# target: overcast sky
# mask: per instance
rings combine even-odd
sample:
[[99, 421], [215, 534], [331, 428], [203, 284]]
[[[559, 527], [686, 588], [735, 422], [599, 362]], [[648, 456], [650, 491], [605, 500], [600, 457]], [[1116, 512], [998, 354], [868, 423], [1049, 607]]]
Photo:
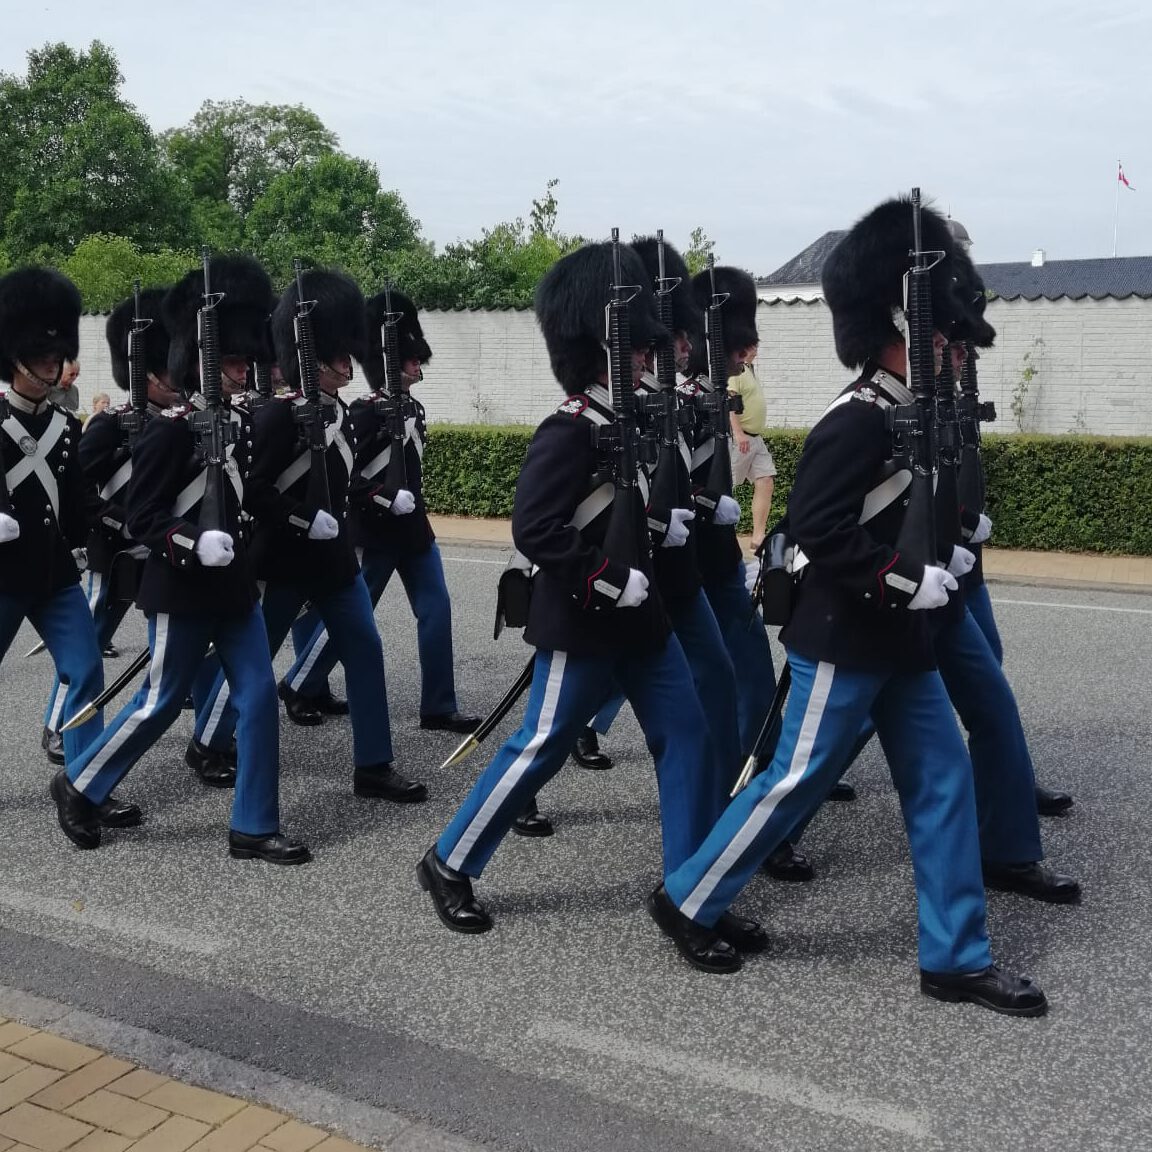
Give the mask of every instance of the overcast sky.
[[717, 242], [718, 257], [766, 275], [828, 229], [845, 227], [878, 200], [916, 184], [971, 231], [978, 262], [1025, 259], [1042, 246], [1050, 259], [1112, 255], [1117, 158], [1136, 191], [1120, 188], [1119, 255], [1152, 255], [1152, 123], [1148, 76], [1152, 57], [1152, 5], [1145, 0], [973, 0], [945, 5], [932, 0], [810, 0], [788, 3], [742, 0], [484, 0], [469, 3], [444, 0], [199, 0], [175, 6], [159, 0], [53, 0], [3, 6], [0, 71], [24, 73], [27, 49], [60, 39], [80, 49], [97, 37], [114, 49], [126, 79], [125, 94], [158, 130], [185, 124], [204, 99], [306, 104], [338, 135], [345, 150], [376, 162], [383, 186], [398, 189], [430, 239], [441, 244], [526, 213], [551, 176], [559, 178], [560, 228], [594, 237], [664, 229], [681, 246], [697, 224]]

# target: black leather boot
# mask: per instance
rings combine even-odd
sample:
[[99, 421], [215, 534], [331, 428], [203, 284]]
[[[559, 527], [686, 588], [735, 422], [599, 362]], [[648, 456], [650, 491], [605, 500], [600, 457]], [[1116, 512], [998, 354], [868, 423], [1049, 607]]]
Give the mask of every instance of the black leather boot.
[[929, 973], [921, 969], [920, 984], [922, 993], [945, 1002], [970, 1002], [1002, 1014], [1027, 1017], [1041, 1016], [1046, 1013], [1048, 1005], [1044, 992], [1028, 977], [1017, 977], [1003, 972], [996, 964], [974, 973], [952, 974]]
[[398, 803], [421, 803], [428, 799], [427, 787], [422, 783], [409, 780], [393, 767], [391, 763], [358, 768], [354, 769], [353, 791], [356, 796], [367, 798], [382, 798]]
[[646, 902], [649, 913], [666, 936], [670, 938], [682, 956], [694, 967], [703, 971], [724, 974], [738, 971], [743, 963], [738, 951], [714, 929], [698, 924], [679, 911], [662, 885], [648, 897]]
[[516, 818], [512, 826], [512, 831], [520, 835], [530, 837], [547, 837], [554, 835], [554, 828], [550, 819], [539, 812], [535, 798], [533, 798]]
[[50, 791], [56, 806], [59, 825], [66, 836], [78, 847], [84, 849], [99, 848], [101, 837], [98, 806], [78, 791], [70, 781], [65, 771], [61, 768], [52, 779]]
[[193, 769], [203, 784], [215, 788], [234, 788], [236, 780], [235, 758], [226, 752], [219, 752], [204, 745], [193, 738], [186, 749], [185, 761], [188, 766]]
[[613, 767], [613, 760], [599, 749], [597, 733], [591, 728], [586, 728], [577, 738], [571, 755], [573, 760], [581, 767], [591, 770], [607, 770]]
[[229, 835], [229, 854], [234, 859], [259, 859], [272, 864], [287, 866], [305, 864], [312, 859], [309, 849], [302, 843], [293, 840], [279, 832], [261, 836], [252, 835], [230, 830]]
[[51, 729], [45, 726], [42, 731], [41, 744], [49, 761], [58, 766], [64, 766], [65, 760], [62, 733]]
[[416, 866], [417, 882], [431, 897], [438, 916], [445, 926], [458, 933], [477, 934], [488, 931], [494, 925], [487, 911], [473, 894], [471, 878], [450, 868], [439, 859], [433, 846]]

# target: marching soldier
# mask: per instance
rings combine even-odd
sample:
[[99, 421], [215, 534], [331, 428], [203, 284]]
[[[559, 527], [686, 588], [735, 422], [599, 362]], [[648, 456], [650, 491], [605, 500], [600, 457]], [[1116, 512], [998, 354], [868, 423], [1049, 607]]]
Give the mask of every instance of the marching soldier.
[[[712, 806], [707, 726], [680, 643], [672, 633], [658, 590], [652, 583], [644, 500], [638, 488], [614, 488], [593, 438], [602, 446], [620, 435], [606, 371], [605, 293], [615, 279], [611, 244], [590, 244], [558, 260], [537, 286], [535, 305], [554, 373], [569, 397], [536, 429], [517, 484], [512, 532], [517, 549], [537, 567], [524, 639], [537, 649], [524, 723], [496, 754], [447, 828], [417, 866], [417, 876], [442, 922], [453, 931], [476, 933], [491, 929], [492, 919], [471, 888], [514, 821], [539, 788], [559, 770], [610, 681], [625, 691], [654, 755], [660, 794], [665, 870], [673, 869], [698, 844]], [[629, 390], [642, 374], [649, 349], [671, 337], [660, 326], [642, 262], [627, 248], [621, 251], [623, 280], [642, 287], [628, 305], [630, 324], [632, 379], [612, 382]], [[748, 950], [766, 946], [761, 928], [752, 921], [721, 917], [718, 929]], [[617, 555], [605, 551], [606, 540], [627, 540]], [[628, 364], [628, 349], [617, 349], [619, 360]]]
[[[881, 204], [855, 225], [830, 256], [823, 276], [839, 358], [863, 373], [826, 412], [806, 440], [788, 505], [787, 528], [807, 561], [788, 625], [781, 632], [794, 678], [773, 763], [734, 799], [703, 845], [648, 900], [653, 917], [689, 962], [705, 971], [730, 972], [740, 968], [741, 959], [714, 927], [762, 859], [827, 792], [870, 714], [880, 735], [902, 806], [912, 853], [919, 902], [921, 990], [936, 999], [970, 1001], [1008, 1015], [1041, 1015], [1048, 1005], [1042, 991], [1028, 979], [1011, 976], [993, 964], [989, 947], [972, 770], [935, 663], [925, 610], [944, 605], [958, 583], [945, 569], [906, 558], [895, 546], [904, 514], [901, 501], [891, 501], [875, 516], [865, 515], [865, 498], [892, 471], [893, 443], [886, 412], [913, 399], [905, 381], [905, 339], [893, 322], [903, 306], [903, 283], [913, 245], [912, 208], [904, 199]], [[924, 249], [944, 253], [930, 273], [936, 354], [958, 310], [953, 293], [953, 244], [944, 220], [927, 210], [923, 215]]]
[[[451, 607], [441, 558], [422, 493], [422, 462], [427, 432], [424, 406], [410, 394], [432, 356], [413, 303], [393, 289], [367, 300], [367, 352], [363, 367], [373, 394], [355, 401], [348, 410], [357, 446], [354, 477], [349, 492], [349, 527], [374, 608], [394, 573], [398, 573], [416, 620], [421, 676], [420, 728], [466, 734], [475, 730], [481, 720], [459, 712], [455, 691]], [[292, 625], [296, 659], [279, 688], [290, 717], [299, 724], [320, 723], [333, 698], [327, 680], [338, 658], [314, 610]], [[398, 380], [390, 382], [402, 392], [397, 402], [404, 421], [403, 448], [406, 466], [400, 471], [408, 487], [391, 487], [389, 462], [394, 449], [393, 432], [380, 411], [385, 380], [382, 326], [394, 326]]]
[[[80, 584], [75, 556], [84, 543], [93, 506], [77, 455], [82, 430], [78, 419], [46, 399], [60, 379], [66, 362], [77, 359], [81, 294], [67, 277], [47, 268], [25, 266], [0, 278], [0, 379], [9, 386], [0, 403], [0, 465], [5, 473], [0, 481], [0, 660], [26, 618], [45, 641], [62, 687], [61, 710], [71, 715], [103, 689], [102, 654]], [[63, 736], [56, 754], [60, 760], [74, 760], [101, 732], [102, 716], [98, 715]], [[93, 817], [113, 825], [139, 822], [139, 809], [112, 801]]]
[[[383, 653], [368, 590], [357, 561], [345, 517], [356, 442], [345, 406], [336, 393], [352, 380], [352, 358], [364, 359], [365, 305], [358, 286], [343, 273], [315, 270], [302, 274], [305, 303], [314, 302], [310, 313], [320, 394], [308, 398], [293, 390], [261, 406], [253, 416], [252, 461], [244, 505], [256, 522], [252, 551], [256, 576], [265, 583], [262, 604], [268, 647], [278, 651], [305, 601], [311, 604], [327, 630], [335, 656], [344, 665], [353, 735], [355, 795], [408, 803], [424, 802], [428, 794], [424, 784], [406, 779], [396, 768], [387, 716]], [[272, 331], [278, 362], [290, 389], [303, 385], [295, 327], [299, 300], [295, 281], [281, 298], [272, 315]], [[213, 691], [197, 713], [197, 741], [219, 753], [227, 750], [237, 718], [222, 677], [218, 679]], [[314, 419], [323, 419], [325, 449], [318, 463], [301, 428]], [[313, 493], [326, 488], [329, 507], [318, 507]], [[321, 482], [313, 486], [312, 467], [324, 467]]]
[[[134, 448], [126, 504], [128, 533], [149, 549], [136, 602], [148, 620], [151, 661], [145, 683], [97, 741], [53, 779], [52, 792], [62, 830], [79, 848], [94, 849], [101, 843], [94, 813], [115, 785], [174, 722], [211, 645], [215, 646], [239, 713], [237, 764], [228, 848], [233, 858], [257, 858], [279, 865], [299, 865], [312, 859], [307, 847], [280, 832], [278, 710], [270, 653], [239, 521], [249, 434], [235, 412], [226, 414], [233, 433], [222, 432], [227, 461], [214, 463], [204, 427], [214, 412], [174, 405], [147, 423]], [[236, 256], [211, 259], [211, 289], [223, 297], [217, 304], [222, 402], [244, 391], [250, 361], [266, 356], [266, 319], [275, 299], [266, 272], [252, 258]], [[171, 339], [168, 362], [170, 382], [190, 392], [200, 385], [196, 364], [198, 314], [203, 302], [201, 272], [191, 272], [165, 295], [161, 311]], [[202, 516], [208, 492], [222, 490], [223, 527], [205, 527]]]
[[[120, 414], [131, 410], [127, 407], [96, 412], [89, 420], [78, 443], [79, 461], [87, 479], [97, 487], [101, 504], [87, 540], [86, 593], [102, 653], [109, 652], [116, 631], [134, 600], [147, 550], [127, 539], [123, 504], [131, 474], [129, 449], [121, 424]], [[154, 288], [140, 293], [140, 318], [149, 322], [142, 335], [150, 417], [179, 402], [183, 396], [168, 383], [167, 363], [169, 340], [159, 312], [166, 289]], [[129, 391], [128, 340], [135, 313], [135, 300], [132, 296], [113, 309], [106, 326], [113, 378], [119, 389]], [[61, 728], [64, 721], [66, 686], [56, 677], [45, 717], [43, 743], [50, 762], [64, 764]]]

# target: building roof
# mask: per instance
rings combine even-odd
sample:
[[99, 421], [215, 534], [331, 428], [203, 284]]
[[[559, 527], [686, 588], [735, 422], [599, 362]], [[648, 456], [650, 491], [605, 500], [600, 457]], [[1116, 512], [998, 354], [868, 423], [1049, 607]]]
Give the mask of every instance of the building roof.
[[1070, 298], [1076, 300], [1086, 297], [1123, 299], [1134, 296], [1145, 299], [1152, 297], [1152, 256], [1047, 261], [1039, 266], [1033, 266], [1030, 262], [983, 264], [977, 266], [987, 288], [998, 297], [1009, 300], [1022, 298], [1026, 300]]
[[842, 230], [827, 232], [797, 255], [768, 276], [757, 280], [757, 286], [765, 286], [819, 283], [824, 263], [835, 246], [846, 233]]
[[[1143, 299], [1152, 298], [1152, 256], [1067, 260], [1047, 260], [1039, 266], [1026, 262], [979, 264], [977, 268], [987, 288], [997, 297], [1009, 300], [1108, 298], [1123, 299], [1135, 296]], [[819, 284], [824, 264], [832, 250], [844, 235], [844, 231], [829, 231], [767, 277], [757, 279], [757, 287], [766, 288], [790, 285]]]

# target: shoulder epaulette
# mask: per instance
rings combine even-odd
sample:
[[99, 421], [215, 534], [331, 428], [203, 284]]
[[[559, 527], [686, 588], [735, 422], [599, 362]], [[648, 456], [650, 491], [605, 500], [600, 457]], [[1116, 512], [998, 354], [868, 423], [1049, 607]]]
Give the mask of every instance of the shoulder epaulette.
[[166, 418], [171, 419], [183, 418], [193, 410], [191, 405], [174, 405], [161, 410], [160, 415]]
[[573, 394], [557, 407], [556, 413], [577, 417], [583, 414], [589, 405], [589, 398], [583, 394]]

